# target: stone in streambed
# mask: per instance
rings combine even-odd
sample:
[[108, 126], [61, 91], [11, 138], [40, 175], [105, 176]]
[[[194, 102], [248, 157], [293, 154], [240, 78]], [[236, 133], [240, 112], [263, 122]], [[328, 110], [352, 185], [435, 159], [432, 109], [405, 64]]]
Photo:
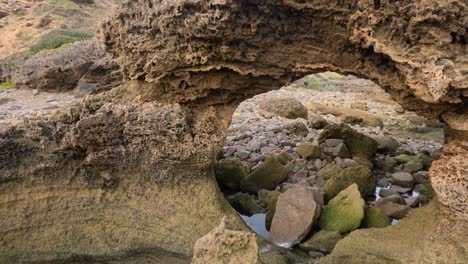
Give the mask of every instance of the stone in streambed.
[[335, 164], [330, 164], [322, 168], [318, 171], [317, 176], [323, 178], [324, 180], [328, 180], [333, 176], [339, 174], [344, 169], [339, 166]]
[[336, 231], [341, 233], [345, 233], [353, 230], [359, 227], [364, 216], [364, 200], [363, 200], [356, 184], [353, 184], [346, 189], [342, 191], [325, 206], [321, 215], [319, 223], [321, 229], [329, 231]]
[[347, 188], [354, 183], [357, 184], [359, 190], [363, 197], [369, 196], [374, 194], [376, 186], [376, 180], [371, 171], [369, 167], [361, 165], [347, 168], [340, 170], [337, 174], [332, 175], [330, 179], [326, 181], [324, 191], [325, 189], [326, 198], [331, 199], [337, 195], [341, 191]]
[[398, 195], [399, 193], [395, 191], [390, 189], [386, 189], [382, 188], [381, 190], [380, 188], [379, 194], [381, 197], [385, 197], [393, 195]]
[[320, 157], [321, 153], [320, 146], [310, 143], [304, 143], [300, 144], [296, 151], [302, 158], [307, 159], [312, 159]]
[[253, 196], [246, 193], [237, 193], [233, 195], [228, 197], [227, 200], [236, 211], [243, 215], [252, 216], [252, 215], [265, 212], [265, 209], [260, 206], [256, 201]]
[[270, 190], [274, 190], [279, 184], [285, 180], [288, 174], [289, 170], [286, 166], [291, 158], [287, 152], [281, 152], [272, 154], [262, 163], [253, 171], [245, 178], [241, 181], [240, 186], [241, 190], [246, 192], [255, 193], [262, 189]]
[[327, 254], [328, 254], [332, 251], [336, 244], [342, 237], [340, 233], [336, 231], [331, 231], [321, 230], [315, 234], [309, 239], [303, 243], [299, 244], [299, 247], [307, 251], [321, 252]]
[[246, 177], [248, 173], [246, 168], [239, 159], [235, 158], [226, 158], [228, 159], [223, 159], [218, 162], [215, 168], [215, 174], [218, 181], [223, 185], [231, 189], [236, 190], [240, 189], [240, 182]]
[[414, 184], [414, 178], [411, 173], [405, 172], [397, 172], [392, 174], [392, 183], [406, 188], [412, 188]]
[[316, 217], [317, 208], [318, 206], [314, 199], [314, 194], [311, 189], [304, 187], [296, 187], [288, 190], [279, 196], [276, 205], [276, 211], [274, 215], [269, 235], [270, 240], [279, 245], [289, 246], [299, 242], [309, 233]]
[[363, 227], [370, 228], [379, 228], [383, 227], [388, 226], [392, 223], [390, 219], [380, 208], [376, 207], [370, 207], [365, 210], [365, 216], [363, 222]]
[[276, 115], [282, 117], [290, 119], [301, 118], [308, 119], [308, 111], [306, 107], [299, 101], [293, 98], [281, 96], [276, 98], [274, 95], [269, 95], [259, 102], [258, 106], [260, 110], [268, 112]]
[[422, 163], [419, 159], [413, 159], [407, 162], [403, 165], [403, 170], [407, 172], [416, 172], [422, 170], [424, 167]]
[[388, 216], [396, 219], [400, 219], [406, 216], [410, 209], [411, 208], [406, 205], [404, 205], [392, 202], [387, 200], [381, 199], [376, 202], [375, 206], [381, 209]]
[[387, 196], [380, 199], [378, 200], [384, 200], [389, 201], [400, 204], [406, 204], [404, 199], [398, 194], [394, 194]]
[[401, 145], [394, 137], [390, 136], [378, 136], [374, 138], [378, 143], [378, 148], [379, 152], [386, 153], [393, 153], [397, 151], [397, 149], [399, 149]]

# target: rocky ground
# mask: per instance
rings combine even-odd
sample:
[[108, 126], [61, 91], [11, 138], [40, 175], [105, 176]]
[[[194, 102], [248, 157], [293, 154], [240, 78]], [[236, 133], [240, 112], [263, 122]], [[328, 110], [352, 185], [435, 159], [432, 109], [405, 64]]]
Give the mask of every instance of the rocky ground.
[[425, 204], [432, 199], [433, 191], [427, 179], [429, 167], [433, 159], [437, 159], [443, 140], [443, 131], [440, 124], [431, 122], [411, 112], [405, 112], [372, 82], [350, 76], [346, 77], [330, 73], [307, 76], [288, 87], [257, 96], [242, 103], [235, 112], [223, 150], [223, 156], [217, 163], [216, 172], [217, 178], [228, 200], [252, 229], [275, 244], [296, 250], [297, 246], [314, 258], [329, 254], [340, 239], [356, 228], [376, 228], [398, 223], [411, 209]]

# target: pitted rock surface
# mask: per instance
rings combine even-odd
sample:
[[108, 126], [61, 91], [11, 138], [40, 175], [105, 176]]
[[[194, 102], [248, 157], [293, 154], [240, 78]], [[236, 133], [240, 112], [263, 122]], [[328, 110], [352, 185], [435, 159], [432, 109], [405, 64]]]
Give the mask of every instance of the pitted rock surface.
[[467, 2], [460, 0], [374, 1], [366, 0], [344, 1], [291, 1], [190, 0], [186, 1], [138, 0], [125, 2], [115, 15], [101, 24], [99, 37], [105, 47], [121, 65], [126, 82], [121, 86], [58, 111], [51, 117], [24, 118], [0, 133], [1, 204], [8, 205], [0, 207], [0, 256], [3, 262], [33, 262], [67, 260], [76, 256], [115, 258], [125, 252], [138, 252], [143, 249], [159, 248], [189, 256], [196, 240], [214, 228], [225, 214], [241, 228], [241, 221], [220, 194], [212, 171], [215, 154], [220, 149], [235, 107], [248, 97], [277, 88], [290, 81], [311, 73], [329, 70], [341, 73], [350, 73], [373, 80], [406, 109], [415, 111], [427, 117], [440, 118], [447, 125], [445, 145], [440, 158], [429, 170], [429, 176], [438, 197], [430, 206], [414, 210], [396, 226], [390, 228], [357, 230], [338, 243], [331, 255], [322, 259], [321, 263], [351, 262], [374, 263], [381, 261], [402, 262], [442, 262], [447, 259], [461, 263], [465, 261], [467, 224], [468, 124], [465, 104], [467, 95], [467, 57], [466, 48]]

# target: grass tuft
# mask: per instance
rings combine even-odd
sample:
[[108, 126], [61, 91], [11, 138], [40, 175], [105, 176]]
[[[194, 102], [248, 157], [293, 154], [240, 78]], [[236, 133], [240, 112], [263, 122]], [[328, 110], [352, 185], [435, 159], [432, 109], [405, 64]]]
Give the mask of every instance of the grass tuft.
[[66, 44], [70, 44], [80, 40], [91, 39], [94, 35], [90, 33], [71, 30], [57, 30], [59, 31], [54, 31], [42, 37], [37, 43], [33, 45], [30, 49], [33, 53], [37, 53], [42, 51], [56, 49], [61, 47]]
[[0, 91], [8, 89], [13, 89], [15, 88], [15, 84], [14, 83], [10, 81], [5, 81], [7, 82], [0, 83]]

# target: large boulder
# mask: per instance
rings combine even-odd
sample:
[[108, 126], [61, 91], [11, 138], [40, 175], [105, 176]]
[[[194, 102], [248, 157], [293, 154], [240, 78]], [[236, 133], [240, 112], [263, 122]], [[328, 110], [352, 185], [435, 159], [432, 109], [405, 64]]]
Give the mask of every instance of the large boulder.
[[238, 158], [229, 158], [218, 161], [215, 167], [215, 174], [218, 181], [223, 185], [231, 189], [238, 190], [240, 187], [240, 182], [246, 177], [248, 173], [247, 169]]
[[286, 166], [291, 158], [287, 152], [282, 152], [280, 153], [273, 153], [262, 163], [245, 178], [241, 181], [240, 186], [241, 190], [252, 193], [257, 193], [260, 189], [274, 190], [277, 186], [279, 184], [285, 180], [288, 174], [289, 170], [287, 166]]
[[321, 229], [329, 231], [336, 231], [342, 233], [342, 234], [353, 230], [359, 227], [364, 216], [364, 200], [362, 199], [356, 184], [352, 184], [346, 189], [342, 191], [325, 206], [319, 220], [319, 224]]
[[409, 212], [411, 208], [405, 204], [401, 204], [393, 202], [387, 199], [381, 199], [376, 202], [375, 206], [379, 208], [388, 216], [396, 219], [400, 219], [406, 216], [408, 212]]
[[338, 170], [336, 170], [337, 173], [331, 175], [331, 176], [325, 183], [324, 189], [327, 199], [331, 199], [337, 195], [340, 192], [348, 187], [353, 184], [357, 184], [359, 190], [362, 196], [365, 197], [373, 195], [375, 191], [376, 185], [376, 179], [373, 175], [369, 167], [361, 165], [356, 165], [358, 166], [354, 166]]
[[258, 103], [259, 109], [285, 118], [292, 119], [300, 118], [307, 119], [308, 115], [308, 112], [304, 105], [296, 99], [289, 97], [269, 95]]
[[340, 139], [344, 140], [345, 144], [353, 156], [361, 156], [369, 159], [373, 157], [376, 152], [378, 148], [378, 143], [372, 138], [363, 134], [358, 132], [345, 124], [341, 123], [342, 124], [331, 124], [325, 127], [319, 138], [319, 142], [322, 143], [327, 139]]
[[319, 205], [315, 202], [313, 190], [305, 187], [297, 187], [286, 190], [287, 191], [279, 196], [276, 205], [276, 210], [271, 227], [269, 235], [269, 239], [278, 245], [289, 246], [298, 243], [308, 234], [311, 229], [315, 219], [317, 218], [317, 208]]
[[122, 76], [118, 65], [100, 46], [97, 41], [95, 39], [81, 41], [57, 49], [45, 51], [32, 55], [28, 55], [27, 59], [15, 60], [15, 67], [10, 70], [10, 77], [12, 82], [15, 83], [17, 88], [27, 88], [60, 92], [72, 90], [76, 88], [77, 95], [93, 94], [108, 90], [121, 84], [122, 82]]
[[378, 142], [378, 149], [380, 152], [387, 153], [394, 153], [399, 149], [401, 145], [399, 141], [394, 138], [394, 137], [386, 135], [380, 135], [373, 138]]
[[207, 234], [196, 241], [194, 246], [193, 253], [192, 264], [214, 264], [225, 263], [232, 264], [236, 263], [255, 264], [259, 264], [258, 248], [255, 234], [252, 233], [234, 230], [226, 224], [226, 218], [223, 218], [222, 223]]

